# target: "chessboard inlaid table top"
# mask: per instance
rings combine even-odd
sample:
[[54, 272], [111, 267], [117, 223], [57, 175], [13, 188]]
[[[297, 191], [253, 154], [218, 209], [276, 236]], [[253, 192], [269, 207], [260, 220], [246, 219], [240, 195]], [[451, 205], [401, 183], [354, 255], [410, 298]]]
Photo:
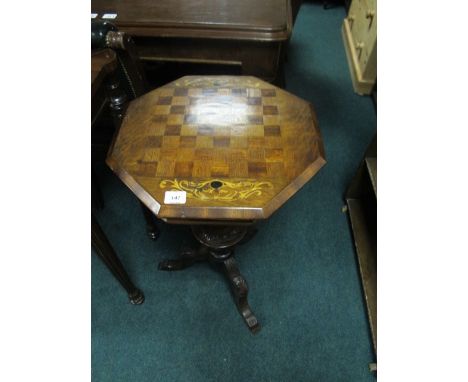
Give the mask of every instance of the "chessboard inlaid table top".
[[[240, 76], [186, 76], [152, 91], [130, 103], [120, 129], [109, 152], [107, 162], [122, 180], [158, 217], [171, 222], [187, 220], [234, 221], [248, 221], [267, 218], [303, 186], [326, 163], [323, 145], [315, 114], [311, 104], [281, 89], [254, 77]], [[179, 195], [174, 201], [169, 195]]]

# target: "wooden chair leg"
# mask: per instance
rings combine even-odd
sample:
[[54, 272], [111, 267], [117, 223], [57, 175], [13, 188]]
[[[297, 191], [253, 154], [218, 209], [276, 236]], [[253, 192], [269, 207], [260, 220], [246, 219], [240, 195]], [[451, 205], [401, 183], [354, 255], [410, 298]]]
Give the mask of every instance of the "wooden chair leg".
[[127, 292], [131, 303], [137, 305], [144, 303], [144, 296], [141, 290], [140, 290], [134, 285], [115, 252], [95, 217], [92, 214], [92, 229], [91, 233], [92, 239], [92, 245], [95, 251], [111, 272]]
[[157, 227], [154, 215], [153, 214], [144, 204], [140, 202], [141, 207], [146, 223], [146, 229], [148, 237], [152, 240], [156, 240], [159, 238], [160, 234], [159, 228]]

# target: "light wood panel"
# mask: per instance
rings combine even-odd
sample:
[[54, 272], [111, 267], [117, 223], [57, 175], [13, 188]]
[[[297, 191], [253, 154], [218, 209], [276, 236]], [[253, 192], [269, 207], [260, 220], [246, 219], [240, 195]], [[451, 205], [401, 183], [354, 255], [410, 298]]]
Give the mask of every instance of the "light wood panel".
[[376, 81], [377, 71], [377, 5], [375, 0], [353, 0], [350, 7], [348, 14], [343, 23], [342, 30], [342, 34], [354, 89], [359, 94], [370, 94]]

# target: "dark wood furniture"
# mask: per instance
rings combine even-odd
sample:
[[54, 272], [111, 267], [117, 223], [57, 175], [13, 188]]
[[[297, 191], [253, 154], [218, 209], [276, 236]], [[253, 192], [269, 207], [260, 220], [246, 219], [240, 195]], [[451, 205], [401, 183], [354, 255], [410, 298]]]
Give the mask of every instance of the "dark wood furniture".
[[117, 58], [115, 53], [110, 49], [100, 49], [102, 50], [95, 51], [91, 53], [91, 97], [92, 119], [91, 124], [93, 127], [98, 117], [108, 103], [108, 95], [105, 80], [117, 67]]
[[93, 99], [98, 92], [99, 89], [103, 89], [103, 85], [104, 79], [116, 69], [117, 65], [117, 61], [115, 52], [110, 49], [103, 49], [91, 53], [91, 95]]
[[271, 82], [282, 83], [282, 68], [286, 47], [291, 35], [293, 24], [293, 15], [297, 14], [301, 1], [281, 0], [160, 0], [156, 1], [146, 0], [134, 0], [130, 2], [114, 0], [92, 0], [92, 11], [99, 19], [110, 14], [116, 16], [111, 21], [122, 31], [131, 35], [135, 42], [140, 58], [145, 61], [160, 62], [177, 62], [241, 67], [241, 74], [256, 76]]
[[[129, 100], [146, 93], [148, 87], [145, 76], [141, 68], [132, 39], [126, 34], [118, 30], [111, 22], [99, 20], [91, 20], [92, 62], [91, 80], [92, 86], [92, 129], [96, 124], [96, 120], [109, 105], [114, 127], [117, 131]], [[150, 239], [156, 240], [160, 233], [152, 214], [142, 203], [141, 205], [146, 224], [147, 233]], [[99, 202], [92, 205], [101, 205], [102, 197], [93, 171], [92, 194]], [[102, 84], [105, 77], [106, 83]]]
[[357, 257], [368, 315], [374, 349], [375, 353], [377, 352], [377, 137], [375, 136], [364, 157], [346, 193], [345, 197], [355, 243]]
[[[92, 245], [96, 253], [127, 292], [131, 303], [136, 305], [144, 303], [144, 294], [133, 283], [98, 222], [93, 211], [103, 207], [103, 202], [101, 193], [94, 172], [92, 172], [92, 216], [91, 233]], [[94, 127], [99, 115], [112, 103], [112, 94], [116, 95], [115, 91], [118, 91], [114, 77], [117, 66], [117, 56], [115, 52], [109, 49], [102, 49], [91, 53], [91, 72], [92, 128]]]
[[247, 283], [238, 270], [233, 256], [235, 246], [252, 236], [252, 224], [259, 219], [266, 219], [312, 178], [325, 163], [323, 146], [314, 111], [309, 103], [257, 78], [242, 76], [187, 76], [153, 91], [131, 102], [113, 146], [109, 152], [107, 162], [120, 178], [155, 215], [169, 223], [191, 225], [193, 234], [200, 244], [200, 249], [183, 251], [181, 259], [161, 261], [160, 270], [180, 270], [198, 261], [207, 260], [220, 264], [224, 269], [230, 282], [237, 306], [249, 328], [255, 333], [260, 327], [247, 302]]
[[144, 297], [143, 292], [134, 285], [109, 241], [94, 215], [92, 213], [92, 227], [91, 231], [92, 245], [96, 253], [119, 282], [128, 294], [131, 303], [137, 305], [144, 303]]
[[[93, 131], [96, 127], [99, 117], [103, 115], [109, 103], [109, 93], [107, 87], [109, 79], [117, 68], [117, 55], [110, 49], [102, 49], [97, 51], [91, 52], [91, 130]], [[93, 166], [94, 162], [92, 159], [92, 207], [95, 209], [99, 209], [103, 207], [103, 200], [102, 195]], [[92, 138], [92, 158], [94, 153], [93, 140]]]

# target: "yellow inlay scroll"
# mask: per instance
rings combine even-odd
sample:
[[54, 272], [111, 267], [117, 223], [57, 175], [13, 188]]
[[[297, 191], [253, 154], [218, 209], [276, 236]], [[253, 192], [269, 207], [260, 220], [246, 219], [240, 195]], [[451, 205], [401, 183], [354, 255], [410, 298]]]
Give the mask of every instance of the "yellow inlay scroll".
[[[179, 180], [175, 179], [173, 180], [163, 180], [159, 183], [161, 188], [169, 188], [172, 190], [186, 191], [188, 198], [194, 198], [202, 200], [217, 200], [226, 201], [243, 200], [255, 196], [260, 196], [264, 190], [273, 188], [272, 183], [267, 181], [244, 180], [236, 182], [217, 179], [212, 179], [200, 181]], [[217, 187], [213, 187], [214, 183]]]

